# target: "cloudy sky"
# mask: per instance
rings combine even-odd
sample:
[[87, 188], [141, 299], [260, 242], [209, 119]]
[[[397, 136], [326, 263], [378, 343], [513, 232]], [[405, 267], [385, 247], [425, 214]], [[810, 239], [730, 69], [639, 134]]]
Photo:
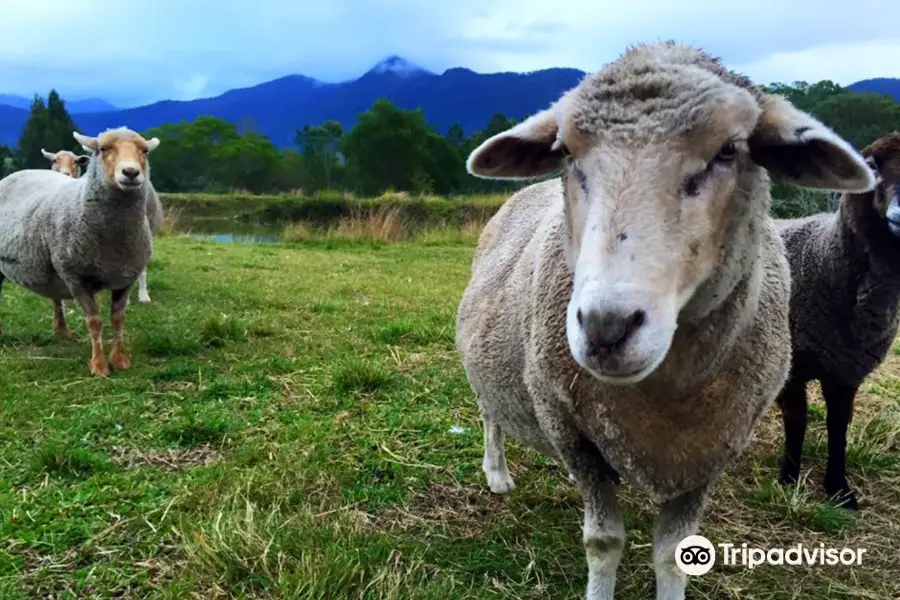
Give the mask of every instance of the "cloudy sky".
[[150, 0], [133, 4], [116, 0], [4, 1], [0, 42], [0, 92], [29, 96], [56, 88], [66, 99], [100, 97], [123, 107], [164, 99], [186, 99], [213, 96], [231, 88], [248, 86], [295, 72], [330, 82], [357, 77], [386, 55], [396, 54], [435, 72], [461, 65], [480, 72], [525, 71], [556, 66], [595, 70], [618, 55], [630, 43], [666, 38], [695, 43], [722, 57], [730, 68], [745, 72], [759, 82], [831, 79], [842, 84], [877, 76], [900, 76], [900, 3], [887, 0], [761, 0], [715, 3], [704, 0], [421, 0]]

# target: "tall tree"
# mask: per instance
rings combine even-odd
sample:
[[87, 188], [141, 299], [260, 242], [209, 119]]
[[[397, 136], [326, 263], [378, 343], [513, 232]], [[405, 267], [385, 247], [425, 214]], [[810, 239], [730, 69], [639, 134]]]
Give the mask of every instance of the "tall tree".
[[378, 194], [390, 188], [399, 190], [445, 194], [456, 190], [464, 173], [464, 164], [460, 155], [446, 138], [428, 125], [421, 110], [404, 110], [385, 99], [375, 101], [372, 108], [359, 116], [357, 124], [344, 138], [344, 147], [351, 172], [356, 178], [358, 189], [365, 194]]
[[428, 137], [429, 131], [421, 110], [411, 111], [400, 109], [387, 99], [380, 99], [367, 111], [359, 115], [357, 125], [344, 137], [344, 150], [361, 192], [369, 194], [377, 194], [389, 188], [410, 191], [417, 191], [416, 182], [428, 181], [426, 169]]
[[219, 166], [219, 179], [226, 186], [233, 189], [245, 189], [255, 193], [261, 193], [271, 189], [271, 180], [279, 164], [278, 151], [268, 138], [250, 130], [239, 138], [230, 140], [217, 148], [213, 157], [214, 162]]
[[46, 148], [51, 151], [63, 149], [77, 152], [82, 149], [71, 133], [76, 130], [76, 126], [71, 116], [67, 110], [64, 101], [53, 88], [48, 95], [47, 101], [48, 127], [46, 134], [47, 144], [52, 144], [54, 148]]
[[[230, 173], [231, 163], [218, 154], [219, 150], [240, 139], [234, 124], [215, 117], [202, 116], [189, 123], [184, 121], [152, 129], [146, 132], [147, 137], [157, 136], [162, 142], [152, 156], [153, 178], [160, 188], [170, 191], [225, 191], [234, 180], [234, 174]], [[233, 149], [226, 155], [233, 156]]]
[[[23, 168], [39, 168], [46, 167], [47, 161], [41, 153], [41, 148], [46, 145], [45, 137], [50, 117], [43, 99], [39, 96], [35, 95], [30, 108], [30, 113], [19, 139], [18, 146], [18, 163]], [[47, 150], [55, 151], [52, 147]]]
[[331, 188], [335, 183], [334, 176], [341, 166], [340, 144], [345, 133], [340, 123], [334, 120], [330, 120], [318, 126], [307, 125], [297, 132], [295, 141], [303, 156], [307, 180], [305, 185], [311, 190], [317, 190], [323, 188]]
[[65, 106], [64, 102], [55, 90], [50, 90], [46, 104], [43, 99], [36, 95], [31, 106], [29, 118], [24, 127], [18, 143], [18, 163], [23, 168], [47, 168], [47, 160], [41, 154], [41, 148], [54, 152], [61, 150], [82, 151], [72, 134], [76, 127]]

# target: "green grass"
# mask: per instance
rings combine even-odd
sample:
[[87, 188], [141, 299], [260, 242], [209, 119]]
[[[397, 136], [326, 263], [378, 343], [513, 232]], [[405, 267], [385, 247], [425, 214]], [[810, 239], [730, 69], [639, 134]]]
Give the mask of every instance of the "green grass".
[[[0, 305], [0, 593], [4, 600], [39, 598], [259, 598], [402, 600], [582, 598], [586, 578], [579, 495], [555, 463], [509, 440], [508, 456], [517, 487], [507, 499], [488, 494], [481, 469], [480, 417], [453, 345], [456, 306], [468, 278], [473, 245], [455, 240], [373, 244], [216, 245], [180, 237], [159, 238], [148, 272], [152, 305], [131, 304], [125, 325], [133, 368], [104, 379], [89, 377], [87, 332], [77, 312], [67, 305], [77, 342], [58, 342], [52, 334], [51, 303], [7, 283]], [[805, 543], [869, 548], [863, 567], [718, 568], [689, 582], [689, 598], [891, 598], [899, 592], [900, 474], [896, 401], [898, 356], [893, 357], [861, 393], [851, 434], [850, 473], [864, 508], [858, 517], [823, 504], [819, 486], [823, 469], [824, 418], [811, 419], [804, 486], [788, 491], [773, 485], [780, 445], [777, 413], [768, 414], [754, 442], [718, 484], [702, 532], [713, 540], [762, 545]], [[656, 510], [642, 493], [620, 487], [629, 535], [616, 596], [628, 600], [652, 598], [653, 582], [649, 545]]]

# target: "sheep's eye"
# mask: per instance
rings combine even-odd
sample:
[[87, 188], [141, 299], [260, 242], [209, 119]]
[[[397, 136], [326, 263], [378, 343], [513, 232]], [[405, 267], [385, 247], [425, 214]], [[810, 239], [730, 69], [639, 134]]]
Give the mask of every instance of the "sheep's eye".
[[721, 163], [729, 163], [734, 161], [737, 156], [737, 150], [736, 146], [732, 141], [722, 146], [717, 153], [714, 160]]

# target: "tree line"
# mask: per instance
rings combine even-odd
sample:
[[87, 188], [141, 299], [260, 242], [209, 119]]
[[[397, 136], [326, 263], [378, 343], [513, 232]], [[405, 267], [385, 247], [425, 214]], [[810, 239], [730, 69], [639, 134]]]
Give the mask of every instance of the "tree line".
[[[237, 189], [258, 193], [275, 193], [296, 190], [311, 193], [325, 189], [348, 190], [363, 195], [376, 195], [388, 190], [445, 195], [498, 192], [518, 187], [512, 183], [488, 181], [469, 176], [464, 169], [467, 155], [485, 139], [514, 125], [517, 121], [496, 113], [482, 129], [468, 136], [457, 123], [442, 134], [429, 124], [421, 110], [405, 110], [382, 98], [360, 115], [354, 127], [347, 131], [336, 121], [306, 126], [296, 132], [295, 147], [280, 150], [264, 136], [254, 131], [240, 132], [235, 124], [207, 115], [190, 122], [172, 123], [140, 132], [144, 137], [159, 137], [162, 143], [153, 156], [153, 181], [158, 190], [165, 192], [224, 192]], [[900, 103], [888, 95], [852, 92], [826, 79], [813, 84], [802, 82], [766, 85], [766, 90], [783, 95], [827, 124], [859, 149], [881, 136], [900, 129]], [[0, 167], [4, 175], [22, 168], [48, 168], [40, 149], [82, 151], [71, 135], [75, 125], [58, 93], [51, 90], [46, 102], [36, 95], [16, 149], [0, 146]], [[787, 189], [776, 181], [774, 195], [787, 193]]]

